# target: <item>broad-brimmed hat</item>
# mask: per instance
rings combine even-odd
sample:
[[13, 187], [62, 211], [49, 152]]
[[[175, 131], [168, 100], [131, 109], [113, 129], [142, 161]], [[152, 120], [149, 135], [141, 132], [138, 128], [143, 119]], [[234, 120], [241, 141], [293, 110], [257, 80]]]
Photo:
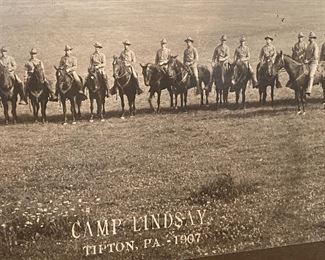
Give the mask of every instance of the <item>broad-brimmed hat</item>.
[[246, 39], [243, 35], [240, 39], [240, 42], [246, 42]]
[[270, 39], [272, 41], [273, 41], [273, 37], [269, 35], [268, 35], [264, 38], [265, 40]]
[[315, 33], [314, 32], [310, 32], [309, 37], [309, 38], [313, 38], [316, 39], [317, 37]]
[[226, 35], [222, 35], [220, 39], [222, 41], [227, 41], [227, 36]]
[[65, 45], [64, 51], [68, 51], [73, 49], [71, 46], [67, 45]]
[[167, 44], [167, 42], [166, 38], [164, 38], [160, 41], [161, 43], [162, 44]]
[[131, 45], [131, 42], [128, 40], [126, 40], [122, 42], [124, 45]]
[[297, 37], [299, 38], [303, 38], [304, 36], [305, 35], [301, 32], [300, 32]]
[[1, 49], [1, 52], [8, 52], [8, 51], [7, 47], [3, 46]]
[[30, 51], [30, 54], [37, 54], [37, 50], [34, 48], [33, 47]]
[[189, 36], [183, 41], [188, 42], [189, 42], [189, 41], [193, 43], [195, 41]]
[[103, 48], [102, 44], [98, 42], [95, 42], [93, 46], [96, 48]]

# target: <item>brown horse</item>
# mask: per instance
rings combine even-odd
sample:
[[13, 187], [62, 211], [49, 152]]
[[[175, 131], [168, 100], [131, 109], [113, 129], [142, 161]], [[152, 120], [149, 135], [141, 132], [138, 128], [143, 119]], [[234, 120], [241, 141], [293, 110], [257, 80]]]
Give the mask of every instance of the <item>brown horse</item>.
[[277, 72], [275, 71], [273, 63], [271, 59], [270, 59], [263, 63], [262, 65], [258, 64], [257, 69], [257, 76], [259, 93], [260, 99], [259, 98], [260, 103], [264, 105], [266, 103], [267, 93], [267, 87], [270, 86], [271, 88], [271, 103], [273, 107], [274, 99], [274, 89], [276, 81]]
[[228, 63], [226, 64], [218, 64], [213, 67], [212, 80], [216, 87], [216, 105], [218, 106], [219, 102], [221, 105], [222, 103], [227, 104], [228, 102], [228, 98], [229, 90], [232, 84], [231, 82], [233, 70], [233, 64]]
[[[283, 67], [288, 74], [295, 93], [296, 103], [297, 101], [298, 114], [305, 114], [305, 99], [306, 91], [308, 84], [308, 74], [305, 72], [309, 70], [304, 67], [305, 65], [294, 60], [289, 56], [282, 53], [282, 51], [277, 54], [275, 59], [274, 66], [276, 72], [279, 72]], [[325, 68], [321, 69], [324, 64], [320, 64], [319, 69], [315, 76], [314, 84], [321, 84], [323, 91], [323, 101], [325, 105]], [[301, 109], [302, 106], [302, 111]]]
[[[195, 87], [195, 81], [191, 71], [189, 67], [184, 65], [182, 62], [177, 59], [177, 56], [171, 56], [167, 64], [167, 74], [171, 81], [172, 79], [173, 91], [175, 94], [175, 106], [177, 109], [177, 96], [180, 95], [181, 99], [181, 107], [187, 109], [187, 102], [188, 90]], [[210, 71], [207, 66], [202, 65], [198, 65], [199, 79], [198, 83], [201, 90], [201, 104], [203, 104], [203, 91], [206, 95], [206, 104], [208, 104], [208, 98], [211, 88], [211, 75]], [[204, 83], [205, 88], [202, 88], [202, 83]]]
[[[148, 63], [144, 65], [140, 64], [142, 68], [142, 72], [144, 80], [145, 85], [150, 87], [149, 92], [149, 96], [148, 100], [150, 107], [155, 113], [159, 113], [160, 111], [160, 107], [161, 91], [165, 89], [167, 89], [169, 93], [170, 97], [170, 106], [173, 107], [173, 93], [171, 87], [171, 82], [166, 73], [160, 66], [154, 64]], [[152, 104], [152, 99], [155, 93], [157, 93], [157, 109], [154, 108]]]
[[115, 80], [115, 83], [118, 88], [118, 90], [121, 102], [122, 110], [121, 118], [124, 119], [125, 111], [124, 95], [126, 95], [128, 100], [130, 116], [135, 116], [136, 110], [135, 105], [136, 89], [136, 85], [137, 83], [130, 68], [129, 67], [125, 65], [124, 61], [115, 56], [113, 58], [113, 76]]
[[[80, 118], [81, 114], [80, 109], [82, 100], [86, 98], [81, 96], [79, 92], [79, 88], [78, 84], [74, 79], [72, 75], [71, 75], [63, 69], [54, 67], [56, 69], [56, 73], [57, 85], [59, 94], [63, 109], [64, 125], [66, 125], [68, 121], [66, 113], [67, 111], [66, 105], [66, 101], [69, 100], [70, 101], [72, 117], [72, 124], [76, 124], [76, 117]], [[76, 107], [77, 105], [78, 112], [76, 111]], [[81, 76], [80, 78], [81, 82], [82, 82]]]
[[87, 71], [89, 72], [88, 77], [85, 83], [85, 88], [86, 86], [89, 91], [90, 105], [90, 110], [91, 114], [89, 122], [93, 122], [94, 112], [93, 114], [94, 106], [94, 100], [96, 100], [97, 106], [97, 114], [100, 118], [102, 122], [106, 120], [104, 120], [105, 110], [105, 93], [106, 95], [105, 81], [101, 72], [97, 70], [92, 71], [92, 70]]
[[242, 94], [242, 108], [245, 108], [246, 94], [246, 90], [248, 81], [252, 78], [251, 77], [247, 63], [242, 61], [238, 61], [234, 66], [233, 72], [232, 75], [232, 79], [233, 89], [235, 90], [236, 98], [236, 105], [238, 106], [239, 101], [240, 93]]
[[5, 121], [5, 125], [9, 123], [9, 103], [11, 103], [12, 111], [13, 123], [16, 124], [17, 120], [17, 111], [16, 113], [17, 105], [17, 100], [18, 90], [15, 78], [14, 78], [9, 70], [5, 67], [1, 65], [0, 68], [0, 96], [4, 110]]
[[42, 122], [42, 123], [46, 123], [47, 121], [46, 114], [47, 102], [48, 104], [49, 91], [46, 85], [44, 84], [48, 84], [46, 81], [44, 71], [41, 65], [42, 64], [38, 64], [34, 65], [34, 70], [29, 79], [27, 85], [27, 94], [30, 98], [33, 109], [34, 123], [38, 122], [38, 113], [41, 106]]

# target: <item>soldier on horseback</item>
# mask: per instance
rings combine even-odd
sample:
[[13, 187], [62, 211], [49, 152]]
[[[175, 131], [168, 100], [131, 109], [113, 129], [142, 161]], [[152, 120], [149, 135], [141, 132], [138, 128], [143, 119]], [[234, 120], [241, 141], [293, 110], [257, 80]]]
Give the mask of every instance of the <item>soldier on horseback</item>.
[[294, 44], [294, 46], [292, 48], [292, 58], [296, 61], [302, 63], [303, 63], [305, 59], [305, 55], [306, 45], [304, 41], [303, 40], [304, 36], [302, 32], [300, 32], [297, 37], [298, 37], [298, 42]]
[[[95, 51], [90, 57], [90, 64], [88, 70], [92, 72], [97, 71], [101, 74], [103, 80], [104, 86], [106, 90], [106, 97], [110, 96], [109, 95], [108, 86], [108, 78], [106, 72], [105, 73], [106, 59], [105, 54], [100, 51], [103, 47], [99, 42], [94, 43]], [[87, 82], [88, 78], [88, 76], [86, 79]]]
[[[25, 65], [25, 74], [24, 79], [26, 83], [26, 94], [28, 93], [29, 87], [29, 81], [34, 71], [35, 66], [40, 65], [44, 72], [44, 66], [42, 61], [37, 58], [37, 50], [34, 48], [32, 48], [30, 52], [30, 55], [31, 57]], [[50, 101], [57, 101], [57, 97], [54, 92], [53, 92], [47, 79], [45, 79], [44, 84], [47, 89], [48, 89], [50, 96]]]
[[325, 42], [324, 42], [321, 48], [320, 59], [321, 63], [323, 61], [325, 61]]
[[[234, 54], [234, 62], [236, 63], [240, 61], [245, 63], [246, 64], [252, 79], [253, 85], [254, 88], [257, 84], [257, 81], [256, 76], [252, 67], [250, 63], [249, 64], [250, 56], [250, 50], [248, 46], [246, 46], [246, 39], [243, 35], [240, 39], [240, 46], [237, 47]], [[235, 69], [236, 71], [236, 66]]]
[[196, 89], [196, 95], [201, 94], [202, 91], [200, 86], [199, 85], [198, 65], [198, 58], [199, 58], [197, 49], [193, 46], [193, 44], [194, 40], [190, 37], [188, 37], [185, 41], [187, 45], [187, 47], [184, 51], [184, 55], [183, 60], [184, 65], [188, 67], [190, 72], [191, 72], [194, 77]]
[[319, 49], [317, 44], [315, 41], [317, 37], [316, 36], [314, 32], [310, 32], [309, 37], [309, 43], [307, 46], [305, 53], [305, 59], [304, 63], [308, 65], [309, 71], [309, 77], [308, 86], [306, 92], [307, 95], [310, 95], [311, 93], [314, 80], [314, 77], [317, 69], [318, 63]]
[[[130, 41], [126, 40], [123, 42], [124, 48], [119, 57], [124, 63], [124, 65], [130, 69], [133, 76], [136, 82], [136, 90], [138, 95], [142, 94], [143, 92], [144, 91], [140, 88], [138, 76], [134, 68], [134, 64], [136, 61], [135, 53], [128, 47], [131, 45]], [[116, 94], [116, 90], [117, 86], [115, 82], [112, 88], [111, 87], [110, 92], [112, 95]]]
[[157, 51], [155, 59], [155, 64], [161, 67], [164, 72], [166, 73], [168, 64], [167, 66], [168, 61], [171, 56], [171, 50], [167, 48], [167, 41], [164, 37], [161, 41], [161, 48]]
[[[262, 48], [260, 52], [259, 58], [260, 62], [257, 67], [257, 72], [259, 76], [261, 71], [260, 69], [265, 63], [270, 62], [273, 64], [276, 56], [276, 49], [274, 45], [272, 43], [273, 39], [274, 38], [269, 35], [268, 35], [264, 38], [266, 41], [266, 43]], [[278, 76], [277, 74], [275, 78], [276, 82], [276, 86], [277, 88], [281, 88], [282, 86], [278, 78]], [[255, 88], [258, 88], [259, 83], [259, 81], [257, 85], [255, 85]]]
[[[76, 71], [77, 67], [77, 58], [71, 55], [72, 48], [68, 45], [66, 45], [64, 51], [65, 51], [65, 55], [61, 57], [61, 59], [59, 63], [59, 69], [65, 70], [74, 80], [77, 83], [78, 89], [79, 94], [85, 98], [87, 98], [83, 92], [83, 85], [79, 76]], [[57, 83], [56, 90], [56, 96], [58, 93], [58, 85]]]
[[12, 56], [10, 56], [7, 54], [8, 50], [5, 46], [1, 48], [1, 52], [2, 56], [0, 58], [0, 65], [7, 68], [9, 71], [12, 77], [16, 83], [17, 88], [18, 86], [18, 90], [20, 97], [21, 100], [20, 100], [19, 104], [24, 105], [28, 104], [27, 103], [27, 98], [24, 92], [24, 87], [22, 82], [18, 76], [15, 72], [15, 71], [17, 67], [15, 60]]

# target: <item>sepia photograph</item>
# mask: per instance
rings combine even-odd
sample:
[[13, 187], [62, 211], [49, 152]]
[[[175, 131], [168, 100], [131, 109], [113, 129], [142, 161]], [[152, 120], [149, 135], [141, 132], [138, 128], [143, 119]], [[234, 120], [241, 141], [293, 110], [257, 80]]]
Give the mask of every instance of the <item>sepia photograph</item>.
[[[155, 260], [196, 259], [325, 241], [325, 4], [323, 0], [119, 0], [0, 0], [0, 259], [78, 259]], [[258, 259], [272, 259], [259, 255]]]

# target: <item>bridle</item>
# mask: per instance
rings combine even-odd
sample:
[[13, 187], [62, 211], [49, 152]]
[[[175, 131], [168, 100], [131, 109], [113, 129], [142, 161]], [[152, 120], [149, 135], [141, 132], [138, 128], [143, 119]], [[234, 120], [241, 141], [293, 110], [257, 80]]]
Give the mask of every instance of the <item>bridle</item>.
[[[128, 72], [126, 69], [125, 71], [122, 75], [118, 75], [118, 73], [115, 73], [115, 69], [113, 68], [114, 72], [113, 76], [117, 83], [120, 88], [122, 89], [129, 84], [129, 83], [131, 79], [132, 75], [130, 75], [130, 76], [124, 84], [122, 84], [118, 81], [121, 79], [127, 76]], [[116, 58], [113, 62], [113, 67], [118, 63]], [[119, 63], [118, 65], [121, 67], [121, 66]]]

